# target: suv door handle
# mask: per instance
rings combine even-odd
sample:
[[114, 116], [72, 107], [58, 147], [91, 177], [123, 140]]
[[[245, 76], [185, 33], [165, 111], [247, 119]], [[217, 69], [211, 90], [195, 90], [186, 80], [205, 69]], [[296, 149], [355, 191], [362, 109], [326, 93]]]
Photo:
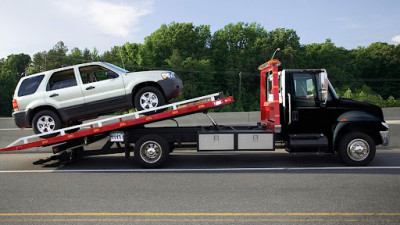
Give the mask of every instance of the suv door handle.
[[94, 86], [90, 86], [86, 88], [86, 90], [90, 90], [96, 88]]
[[50, 97], [56, 97], [60, 95], [56, 93], [55, 93], [49, 96]]

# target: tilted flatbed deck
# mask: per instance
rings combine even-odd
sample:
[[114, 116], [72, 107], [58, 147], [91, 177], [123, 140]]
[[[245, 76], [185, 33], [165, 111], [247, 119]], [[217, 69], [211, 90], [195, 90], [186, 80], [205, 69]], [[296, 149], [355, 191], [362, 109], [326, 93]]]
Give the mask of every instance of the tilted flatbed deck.
[[[65, 143], [82, 138], [109, 132], [129, 127], [170, 119], [204, 111], [229, 104], [233, 102], [233, 97], [220, 97], [219, 92], [214, 94], [166, 105], [149, 110], [145, 110], [141, 111], [91, 122], [80, 125], [57, 130], [46, 134], [61, 133], [58, 136], [46, 139], [39, 139], [44, 134], [33, 135], [21, 138], [4, 148], [0, 149], [0, 151], [14, 151], [27, 149], [31, 148], [48, 146]], [[160, 111], [164, 111], [150, 115], [142, 115], [144, 114], [162, 110]], [[78, 128], [82, 130], [72, 133], [67, 132]]]

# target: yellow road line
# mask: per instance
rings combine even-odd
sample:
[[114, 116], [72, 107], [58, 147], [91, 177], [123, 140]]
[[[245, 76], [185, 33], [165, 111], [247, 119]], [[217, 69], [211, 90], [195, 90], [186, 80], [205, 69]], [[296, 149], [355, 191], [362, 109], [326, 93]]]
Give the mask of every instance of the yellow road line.
[[400, 213], [153, 213], [147, 212], [149, 213], [0, 213], [0, 216], [4, 217], [7, 216], [180, 216], [184, 217], [193, 216], [215, 216], [219, 217], [226, 216], [224, 217], [233, 216], [400, 216]]
[[0, 222], [240, 222], [299, 222], [366, 222], [370, 223], [389, 222], [400, 222], [400, 220], [368, 220], [346, 219], [25, 219], [21, 219], [19, 220], [0, 220]]

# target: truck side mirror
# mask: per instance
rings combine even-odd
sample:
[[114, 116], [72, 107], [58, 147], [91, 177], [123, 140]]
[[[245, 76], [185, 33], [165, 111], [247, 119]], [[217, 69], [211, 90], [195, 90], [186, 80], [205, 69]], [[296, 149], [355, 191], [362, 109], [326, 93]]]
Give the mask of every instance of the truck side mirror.
[[321, 107], [325, 107], [328, 97], [328, 76], [326, 70], [323, 70], [323, 71], [319, 73], [319, 83], [320, 97], [319, 95], [320, 101], [320, 105]]

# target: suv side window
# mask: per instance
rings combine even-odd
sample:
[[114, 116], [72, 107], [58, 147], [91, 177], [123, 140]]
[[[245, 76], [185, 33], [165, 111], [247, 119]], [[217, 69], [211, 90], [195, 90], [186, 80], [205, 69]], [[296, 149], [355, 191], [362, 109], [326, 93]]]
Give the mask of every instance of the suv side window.
[[54, 90], [71, 87], [73, 86], [77, 86], [76, 78], [75, 77], [74, 70], [72, 69], [68, 69], [70, 70], [66, 70], [54, 73], [51, 77], [48, 83], [46, 90], [49, 91]]
[[91, 83], [100, 81], [108, 79], [112, 79], [111, 78], [106, 76], [106, 72], [110, 71], [110, 70], [101, 66], [97, 65], [94, 65], [90, 66], [80, 67], [79, 70], [83, 84]]
[[18, 96], [20, 97], [28, 95], [30, 95], [36, 92], [38, 88], [44, 77], [44, 75], [41, 75], [29, 78], [28, 78], [22, 81], [18, 91]]

